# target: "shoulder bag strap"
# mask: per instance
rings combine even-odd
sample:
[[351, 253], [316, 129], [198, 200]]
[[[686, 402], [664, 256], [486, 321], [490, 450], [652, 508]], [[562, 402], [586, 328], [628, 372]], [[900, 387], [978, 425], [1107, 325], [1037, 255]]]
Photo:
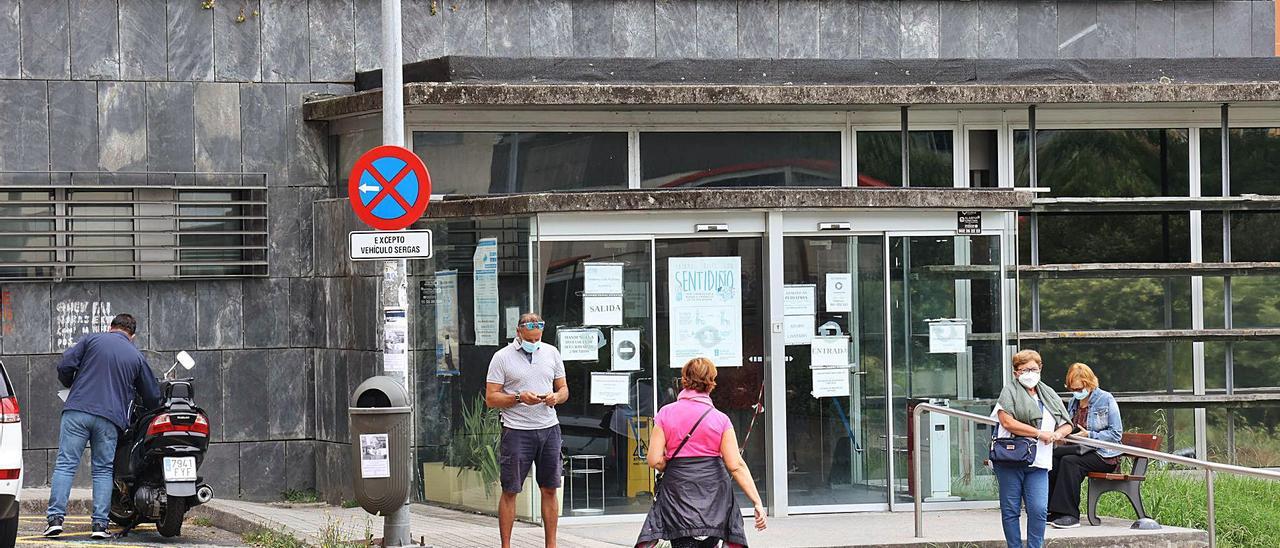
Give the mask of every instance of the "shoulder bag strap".
[[713, 406], [708, 406], [708, 408], [699, 418], [690, 429], [688, 433], [683, 437], [682, 441], [672, 454], [670, 458], [674, 459], [688, 442], [697, 428], [703, 420], [714, 408]]

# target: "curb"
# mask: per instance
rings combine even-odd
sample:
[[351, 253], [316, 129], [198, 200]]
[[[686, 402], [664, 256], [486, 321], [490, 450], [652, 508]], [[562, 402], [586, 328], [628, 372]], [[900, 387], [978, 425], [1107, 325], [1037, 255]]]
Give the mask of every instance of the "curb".
[[[242, 536], [259, 529], [267, 529], [286, 532], [297, 536], [296, 532], [280, 523], [256, 517], [247, 517], [230, 509], [222, 508], [216, 498], [207, 503], [190, 509], [188, 515], [194, 517], [199, 517], [209, 520], [214, 527]], [[306, 538], [301, 538], [302, 542], [306, 542]]]

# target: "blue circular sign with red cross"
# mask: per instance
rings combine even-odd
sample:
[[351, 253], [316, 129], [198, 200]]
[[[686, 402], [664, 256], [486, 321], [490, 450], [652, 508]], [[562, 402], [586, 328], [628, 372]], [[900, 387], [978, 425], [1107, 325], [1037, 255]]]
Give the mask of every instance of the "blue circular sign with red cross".
[[357, 160], [351, 171], [348, 185], [350, 202], [353, 210], [364, 223], [377, 230], [399, 230], [410, 226], [420, 218], [427, 208], [431, 194], [431, 183], [429, 174], [424, 164], [418, 156], [408, 149], [392, 145], [383, 145], [369, 150]]

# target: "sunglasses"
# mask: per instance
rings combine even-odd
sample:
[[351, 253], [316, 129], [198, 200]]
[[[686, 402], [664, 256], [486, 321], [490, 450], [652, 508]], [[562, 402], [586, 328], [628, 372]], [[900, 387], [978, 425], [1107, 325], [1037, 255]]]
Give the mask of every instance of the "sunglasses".
[[542, 330], [545, 326], [545, 322], [541, 321], [534, 322], [526, 322], [520, 325], [529, 330]]

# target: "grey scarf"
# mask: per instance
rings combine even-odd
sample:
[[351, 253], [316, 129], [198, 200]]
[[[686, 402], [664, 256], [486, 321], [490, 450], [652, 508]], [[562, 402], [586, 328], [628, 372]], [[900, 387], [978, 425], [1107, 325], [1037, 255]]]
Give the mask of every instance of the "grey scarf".
[[1010, 414], [1019, 422], [1038, 427], [1043, 416], [1038, 402], [1042, 401], [1055, 419], [1054, 428], [1070, 422], [1066, 409], [1062, 401], [1052, 389], [1042, 382], [1037, 385], [1037, 393], [1039, 399], [1033, 397], [1017, 380], [1005, 384], [998, 401], [1002, 409]]

